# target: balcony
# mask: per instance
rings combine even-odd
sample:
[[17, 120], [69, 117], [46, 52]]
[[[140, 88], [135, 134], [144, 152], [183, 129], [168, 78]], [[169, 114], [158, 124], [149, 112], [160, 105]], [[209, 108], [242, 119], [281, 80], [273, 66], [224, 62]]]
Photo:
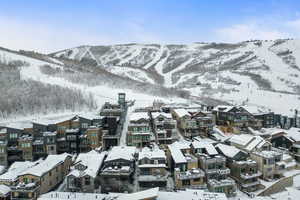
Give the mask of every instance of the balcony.
[[211, 179], [206, 182], [208, 182], [208, 186], [209, 185], [212, 187], [217, 187], [230, 186], [234, 186], [236, 185], [234, 180], [233, 179], [228, 177], [228, 178], [220, 180], [212, 179]]
[[203, 177], [205, 176], [204, 172], [200, 169], [194, 169], [190, 170], [182, 172], [176, 172], [176, 175], [177, 179], [182, 180], [194, 179]]
[[228, 168], [224, 168], [222, 169], [207, 169], [204, 171], [208, 174], [213, 174], [226, 175], [230, 174], [230, 169]]
[[256, 181], [249, 183], [243, 183], [240, 185], [244, 188], [252, 187], [255, 186], [260, 185], [260, 181], [256, 180], [258, 181]]
[[247, 180], [245, 179], [250, 179], [261, 176], [262, 174], [262, 173], [258, 171], [259, 172], [253, 173], [241, 173], [240, 177], [242, 177], [240, 178]]
[[123, 166], [119, 168], [120, 167], [114, 166], [116, 167], [108, 167], [102, 170], [104, 171], [101, 172], [101, 176], [130, 176], [133, 172], [134, 170], [128, 166]]

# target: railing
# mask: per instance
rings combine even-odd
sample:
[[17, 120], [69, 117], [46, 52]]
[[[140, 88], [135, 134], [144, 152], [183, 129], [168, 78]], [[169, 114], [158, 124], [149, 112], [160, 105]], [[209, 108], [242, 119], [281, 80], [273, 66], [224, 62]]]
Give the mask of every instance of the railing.
[[262, 174], [262, 173], [258, 171], [258, 172], [250, 174], [244, 173], [243, 173], [239, 176], [244, 179], [249, 179], [261, 176]]

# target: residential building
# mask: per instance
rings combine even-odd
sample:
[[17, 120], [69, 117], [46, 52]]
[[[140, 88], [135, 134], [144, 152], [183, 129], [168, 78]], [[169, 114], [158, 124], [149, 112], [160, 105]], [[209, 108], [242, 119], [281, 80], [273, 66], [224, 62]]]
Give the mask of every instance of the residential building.
[[236, 196], [236, 190], [237, 190], [235, 181], [229, 177], [230, 173], [230, 169], [226, 165], [226, 158], [218, 153], [214, 146], [212, 144], [205, 141], [203, 142], [199, 141], [195, 141], [191, 144], [194, 155], [198, 158], [199, 163], [199, 167], [204, 171], [207, 184], [207, 187], [210, 192], [221, 192], [225, 193], [229, 197]]
[[101, 127], [91, 126], [90, 126], [85, 133], [88, 143], [88, 145], [90, 149], [95, 149], [100, 147], [101, 145], [102, 147], [102, 136], [103, 134], [102, 129]]
[[273, 180], [271, 179], [282, 177], [282, 175], [281, 166], [276, 165], [277, 162], [281, 162], [283, 157], [283, 154], [279, 152], [273, 151], [269, 151], [263, 150], [265, 151], [257, 152], [252, 152], [250, 155], [251, 159], [255, 161], [258, 165], [258, 169], [262, 174], [262, 176], [261, 177], [266, 180]]
[[257, 151], [270, 150], [271, 148], [271, 143], [259, 136], [255, 136], [248, 134], [242, 134], [238, 135], [233, 135], [227, 142], [231, 145], [236, 147], [244, 151], [249, 152]]
[[12, 199], [37, 199], [38, 195], [46, 193], [55, 188], [58, 184], [62, 182], [63, 178], [67, 175], [71, 164], [71, 155], [64, 153], [66, 154], [54, 155], [49, 155], [45, 160], [40, 162], [36, 165], [22, 172], [18, 177], [17, 184], [11, 186], [12, 192]]
[[154, 141], [155, 139], [150, 127], [150, 118], [148, 114], [148, 112], [134, 112], [130, 115], [129, 120], [127, 135], [127, 145], [132, 146], [134, 146], [140, 148], [147, 146], [149, 146], [151, 141]]
[[100, 175], [102, 188], [101, 189], [102, 192], [125, 192], [123, 191], [133, 192], [131, 187], [133, 182], [133, 176], [135, 172], [135, 161], [136, 147], [128, 146], [114, 146], [109, 152], [104, 162]]
[[138, 161], [138, 166], [139, 174], [138, 178], [139, 186], [143, 188], [160, 187], [162, 188], [167, 186], [167, 179], [169, 174], [167, 170], [166, 171], [167, 165], [167, 161], [166, 156], [164, 151], [160, 149], [156, 146], [152, 148], [145, 147], [139, 152]]
[[247, 128], [250, 127], [256, 129], [260, 129], [262, 126], [262, 121], [257, 119], [249, 112], [243, 107], [229, 106], [218, 106], [213, 109], [213, 113], [214, 113], [216, 117], [216, 121], [217, 125], [223, 125], [231, 127], [235, 128], [234, 129], [234, 131], [238, 133], [242, 131], [243, 132], [247, 131]]
[[73, 168], [66, 178], [67, 180], [67, 190], [73, 192], [93, 192], [100, 187], [100, 181], [98, 177], [103, 161], [105, 157], [105, 152], [101, 153], [97, 152], [93, 150], [87, 153], [80, 153], [76, 159]]
[[253, 160], [249, 159], [249, 157], [247, 153], [242, 151], [236, 147], [223, 144], [219, 143], [221, 144], [216, 145], [216, 147], [217, 151], [227, 158], [226, 159], [227, 166], [230, 170], [230, 176], [237, 182], [240, 189], [241, 190], [247, 192], [252, 192], [256, 191], [259, 189], [261, 184], [258, 178], [263, 174], [258, 170], [258, 164]]
[[191, 154], [190, 144], [191, 143], [182, 141], [180, 142], [176, 142], [172, 144], [168, 145], [168, 155], [170, 162], [170, 166], [173, 171], [174, 169], [174, 174], [175, 188], [178, 189], [184, 189], [188, 188], [201, 189], [206, 188], [205, 179], [204, 181], [205, 176], [204, 171], [199, 168], [198, 164], [198, 160], [195, 156]]
[[124, 93], [119, 93], [118, 100], [118, 104], [112, 104], [108, 102], [105, 103], [102, 107], [100, 113], [101, 121], [102, 133], [102, 145], [104, 150], [107, 150], [114, 146], [115, 146], [119, 145], [120, 141], [121, 131], [122, 131], [125, 120], [127, 113], [127, 103], [125, 97], [126, 97]]
[[186, 109], [181, 108], [179, 109], [173, 109], [172, 112], [173, 118], [176, 119], [178, 128], [183, 136], [189, 138], [200, 136], [200, 133], [199, 128], [197, 124], [197, 120], [194, 118], [193, 118], [192, 114], [187, 111]]
[[153, 130], [157, 143], [162, 145], [169, 144], [173, 143], [177, 138], [177, 124], [176, 120], [173, 119], [171, 114], [170, 113], [158, 112], [151, 112], [151, 118]]

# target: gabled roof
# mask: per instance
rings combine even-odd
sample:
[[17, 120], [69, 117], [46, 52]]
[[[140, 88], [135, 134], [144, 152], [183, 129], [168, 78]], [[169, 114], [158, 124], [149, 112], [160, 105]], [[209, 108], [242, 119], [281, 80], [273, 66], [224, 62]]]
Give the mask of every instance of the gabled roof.
[[42, 161], [40, 160], [34, 162], [28, 161], [17, 161], [12, 164], [7, 171], [7, 172], [1, 175], [0, 176], [0, 180], [7, 181], [15, 181], [19, 175], [23, 174], [23, 172], [24, 172], [36, 165], [40, 162]]
[[165, 152], [157, 147], [158, 148], [151, 149], [147, 147], [144, 147], [140, 153], [139, 151], [139, 155], [138, 160], [140, 160], [144, 158], [153, 159], [161, 158], [162, 159], [166, 159], [166, 157]]
[[105, 156], [106, 155], [105, 152], [99, 153], [93, 150], [87, 153], [80, 153], [76, 159], [75, 164], [76, 165], [82, 164], [83, 165], [88, 168], [82, 171], [82, 172], [76, 169], [72, 170], [73, 171], [69, 173], [77, 177], [79, 176], [83, 176], [88, 175], [94, 178], [96, 177], [99, 170], [101, 166]]
[[136, 153], [136, 147], [130, 146], [114, 146], [109, 152], [107, 158], [106, 157], [105, 162], [111, 161], [113, 160], [122, 159], [130, 161], [132, 161], [136, 158], [134, 158], [134, 154]]
[[174, 111], [178, 116], [178, 117], [182, 118], [181, 117], [187, 116], [191, 116], [191, 114], [185, 109], [181, 109], [183, 108], [179, 109], [174, 109]]
[[141, 119], [143, 119], [148, 120], [149, 118], [149, 116], [147, 112], [134, 112], [130, 115], [129, 119], [130, 117], [130, 121], [137, 121]]
[[172, 119], [172, 115], [170, 113], [158, 112], [152, 112], [151, 115], [153, 119], [156, 119], [157, 117], [161, 117], [169, 119]]
[[253, 136], [248, 134], [242, 134], [240, 135], [234, 135], [228, 140], [231, 142], [244, 146], [248, 144], [253, 138]]
[[255, 136], [247, 134], [243, 134], [239, 135], [235, 135], [228, 140], [233, 143], [241, 145], [243, 149], [247, 151], [251, 151], [255, 149], [256, 148], [260, 148], [264, 145], [268, 143], [269, 142], [259, 136]]
[[54, 155], [48, 155], [46, 159], [42, 161], [38, 164], [33, 167], [26, 170], [21, 174], [19, 175], [24, 175], [29, 174], [40, 177], [41, 176], [51, 170], [59, 164], [65, 161], [67, 157], [71, 157], [71, 155], [66, 153], [62, 153], [64, 154]]
[[5, 185], [0, 185], [0, 196], [7, 196], [11, 191], [10, 187], [9, 187]]
[[216, 145], [216, 148], [218, 148], [224, 156], [231, 158], [235, 157], [237, 154], [241, 152], [242, 151], [237, 148], [233, 146], [229, 145], [227, 145], [219, 143], [219, 144]]
[[286, 130], [288, 137], [292, 138], [294, 141], [299, 142], [300, 140], [300, 128], [295, 128], [293, 127], [288, 130]]

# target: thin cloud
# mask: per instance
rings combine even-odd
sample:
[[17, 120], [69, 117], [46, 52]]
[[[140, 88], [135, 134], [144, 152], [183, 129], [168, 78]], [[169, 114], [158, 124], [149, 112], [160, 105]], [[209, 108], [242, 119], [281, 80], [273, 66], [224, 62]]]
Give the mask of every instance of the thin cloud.
[[238, 42], [242, 41], [255, 39], [266, 40], [273, 40], [281, 38], [285, 38], [290, 37], [290, 34], [286, 32], [282, 32], [278, 30], [271, 28], [270, 28], [254, 23], [247, 24], [249, 23], [245, 24], [241, 24], [233, 25], [229, 27], [225, 27], [218, 29], [215, 31], [216, 37], [218, 40], [226, 42]]

